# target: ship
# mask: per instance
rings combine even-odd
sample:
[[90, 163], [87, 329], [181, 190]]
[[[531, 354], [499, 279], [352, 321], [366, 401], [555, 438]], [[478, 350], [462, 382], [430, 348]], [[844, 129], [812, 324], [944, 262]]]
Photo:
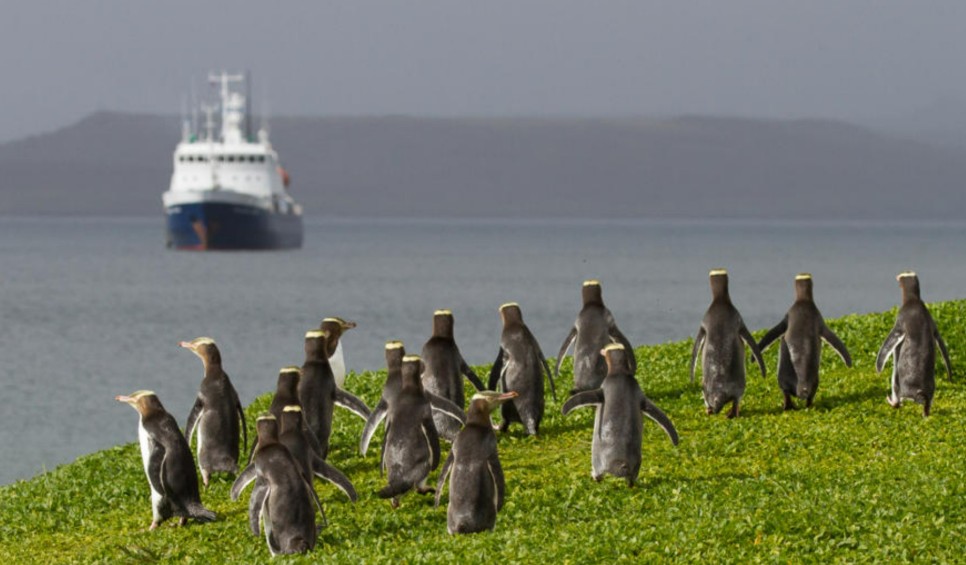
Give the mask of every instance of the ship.
[[[205, 115], [204, 132], [196, 131], [195, 120], [183, 119], [181, 139], [173, 153], [173, 170], [169, 188], [162, 196], [166, 220], [166, 244], [168, 248], [183, 250], [264, 250], [300, 248], [303, 241], [302, 207], [288, 194], [290, 180], [269, 140], [269, 133], [264, 125], [253, 135], [249, 105], [250, 80], [247, 74], [209, 74], [209, 82], [219, 87], [220, 103], [200, 105]], [[214, 116], [215, 110], [220, 110], [220, 127], [217, 132]]]

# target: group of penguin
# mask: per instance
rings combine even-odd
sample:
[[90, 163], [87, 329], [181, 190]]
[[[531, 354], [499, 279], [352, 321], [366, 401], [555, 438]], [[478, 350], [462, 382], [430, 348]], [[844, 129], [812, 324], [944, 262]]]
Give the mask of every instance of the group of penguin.
[[[302, 366], [282, 368], [268, 413], [259, 417], [248, 465], [239, 470], [240, 442], [247, 452], [246, 418], [237, 394], [222, 366], [221, 354], [212, 338], [203, 337], [180, 343], [203, 360], [204, 378], [183, 432], [151, 390], [115, 397], [138, 410], [141, 456], [151, 492], [153, 529], [172, 516], [206, 522], [216, 515], [202, 505], [190, 440], [197, 433], [197, 461], [206, 488], [213, 473], [238, 473], [230, 492], [233, 501], [252, 483], [248, 518], [253, 536], [263, 532], [271, 555], [310, 551], [317, 539], [316, 509], [325, 516], [312, 484], [315, 476], [332, 482], [354, 502], [358, 496], [350, 480], [327, 460], [334, 406], [343, 407], [365, 420], [359, 451], [364, 455], [381, 422], [386, 421], [379, 462], [388, 484], [377, 493], [395, 508], [405, 492], [434, 493], [437, 507], [446, 481], [451, 482], [446, 524], [450, 533], [470, 533], [493, 529], [506, 493], [491, 414], [499, 406], [502, 415], [501, 432], [518, 422], [528, 434], [537, 436], [545, 408], [544, 376], [556, 400], [554, 383], [563, 359], [573, 346], [574, 385], [561, 410], [565, 415], [580, 407], [596, 408], [591, 452], [592, 476], [598, 482], [608, 473], [634, 485], [640, 469], [643, 415], [659, 424], [675, 446], [679, 437], [670, 419], [641, 391], [633, 349], [603, 302], [600, 281], [588, 280], [582, 286], [583, 307], [560, 349], [553, 374], [536, 339], [525, 324], [518, 303], [506, 303], [499, 308], [503, 326], [499, 351], [485, 386], [463, 358], [454, 340], [452, 312], [440, 309], [434, 313], [433, 333], [419, 356], [406, 354], [402, 342], [392, 340], [384, 346], [388, 372], [381, 398], [373, 410], [343, 388], [346, 371], [340, 336], [356, 325], [340, 318], [328, 318], [305, 335], [305, 360]], [[799, 273], [795, 280], [796, 300], [783, 319], [756, 343], [730, 299], [726, 270], [710, 271], [712, 300], [695, 339], [689, 368], [693, 382], [697, 356], [701, 352], [703, 400], [709, 416], [731, 403], [729, 418], [737, 417], [745, 385], [745, 343], [766, 376], [761, 351], [779, 340], [778, 380], [787, 410], [796, 408], [792, 396], [811, 406], [817, 389], [822, 341], [828, 343], [849, 367], [852, 360], [843, 342], [827, 327], [813, 299], [811, 275]], [[928, 417], [935, 389], [936, 344], [952, 377], [947, 347], [920, 296], [916, 273], [906, 272], [898, 276], [903, 301], [894, 326], [877, 355], [876, 368], [880, 373], [890, 356], [894, 358], [889, 403], [897, 409], [905, 398], [917, 401]], [[428, 475], [441, 464], [440, 437], [452, 442], [435, 489], [427, 484]], [[464, 376], [478, 389], [465, 411]]]

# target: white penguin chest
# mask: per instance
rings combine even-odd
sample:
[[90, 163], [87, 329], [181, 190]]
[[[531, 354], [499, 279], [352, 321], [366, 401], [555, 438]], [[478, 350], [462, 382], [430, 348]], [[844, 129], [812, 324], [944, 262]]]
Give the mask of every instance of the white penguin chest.
[[343, 350], [341, 340], [337, 346], [335, 351], [329, 358], [329, 362], [337, 388], [343, 388], [346, 374], [346, 368]]

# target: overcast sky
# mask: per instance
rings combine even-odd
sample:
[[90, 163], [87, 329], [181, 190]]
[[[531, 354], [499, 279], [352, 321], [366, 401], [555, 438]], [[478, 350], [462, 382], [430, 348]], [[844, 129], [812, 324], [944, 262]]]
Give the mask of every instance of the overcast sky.
[[911, 113], [942, 100], [966, 100], [966, 1], [687, 1], [530, 1], [512, 0], [229, 2], [5, 1], [0, 8], [0, 141], [65, 126], [98, 109], [177, 114], [194, 78], [200, 88], [208, 69], [251, 69], [255, 79], [256, 110], [266, 107], [273, 114], [352, 115], [391, 114], [438, 115], [658, 115], [696, 113], [775, 117], [813, 116], [854, 119]]

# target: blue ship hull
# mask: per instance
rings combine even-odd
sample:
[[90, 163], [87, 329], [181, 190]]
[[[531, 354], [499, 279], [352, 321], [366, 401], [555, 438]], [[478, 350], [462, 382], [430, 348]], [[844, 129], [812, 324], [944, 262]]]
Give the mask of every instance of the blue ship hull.
[[166, 210], [167, 218], [167, 247], [188, 250], [264, 250], [300, 248], [303, 240], [303, 228], [301, 215], [290, 213], [275, 213], [254, 207], [235, 204], [204, 202], [172, 206]]

